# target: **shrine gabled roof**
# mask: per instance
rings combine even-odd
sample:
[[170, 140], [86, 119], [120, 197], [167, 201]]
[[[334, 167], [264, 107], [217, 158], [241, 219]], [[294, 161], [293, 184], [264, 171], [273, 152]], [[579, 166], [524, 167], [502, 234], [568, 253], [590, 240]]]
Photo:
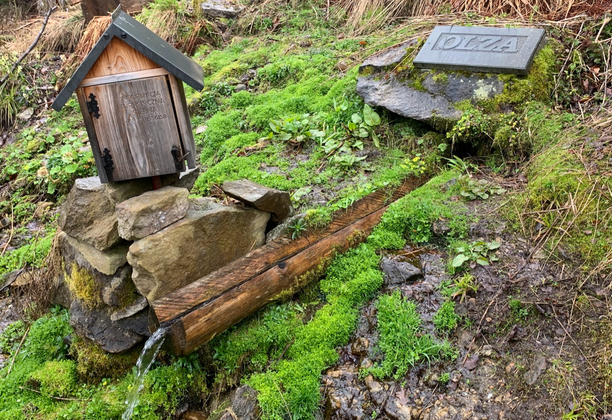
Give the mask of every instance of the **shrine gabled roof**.
[[200, 91], [203, 87], [203, 70], [196, 62], [182, 53], [139, 22], [121, 10], [120, 6], [112, 13], [112, 22], [59, 94], [51, 107], [58, 112], [65, 104], [114, 37], [118, 38], [163, 68], [176, 77], [195, 89]]

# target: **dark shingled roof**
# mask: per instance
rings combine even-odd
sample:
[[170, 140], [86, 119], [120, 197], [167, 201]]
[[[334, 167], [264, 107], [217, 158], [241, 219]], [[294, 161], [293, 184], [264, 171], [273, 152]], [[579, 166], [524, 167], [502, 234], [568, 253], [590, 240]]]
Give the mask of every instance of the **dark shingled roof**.
[[198, 64], [162, 39], [153, 32], [121, 10], [120, 5], [112, 15], [112, 23], [94, 47], [56, 98], [52, 106], [57, 112], [62, 108], [76, 89], [113, 38], [117, 37], [185, 83], [197, 90], [201, 90], [203, 86], [203, 70]]

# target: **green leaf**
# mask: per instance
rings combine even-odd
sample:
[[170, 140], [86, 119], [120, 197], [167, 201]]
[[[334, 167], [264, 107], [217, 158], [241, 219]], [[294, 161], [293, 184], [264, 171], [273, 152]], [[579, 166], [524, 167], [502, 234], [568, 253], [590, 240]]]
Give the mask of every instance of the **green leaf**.
[[77, 164], [71, 164], [64, 167], [64, 172], [71, 174], [76, 172], [78, 169], [79, 165]]
[[373, 131], [372, 132], [372, 139], [374, 144], [376, 148], [378, 148], [380, 147], [380, 143], [378, 135]]
[[495, 250], [499, 248], [500, 248], [501, 244], [500, 243], [496, 241], [492, 241], [492, 242], [487, 243], [487, 248], [490, 250]]
[[463, 254], [459, 254], [453, 259], [452, 264], [453, 268], [457, 268], [464, 264], [465, 262], [469, 260], [469, 257]]
[[360, 115], [356, 113], [354, 113], [353, 115], [352, 113], [351, 119], [353, 123], [358, 124], [362, 122], [363, 121]]
[[47, 193], [51, 195], [55, 193], [56, 189], [56, 188], [55, 184], [51, 183], [49, 183], [47, 187]]
[[381, 121], [380, 117], [369, 105], [365, 104], [363, 113], [364, 115], [364, 121], [367, 125], [372, 126], [376, 126], [380, 125]]
[[491, 264], [489, 262], [486, 258], [482, 257], [478, 257], [476, 260], [476, 263], [483, 266], [487, 266]]

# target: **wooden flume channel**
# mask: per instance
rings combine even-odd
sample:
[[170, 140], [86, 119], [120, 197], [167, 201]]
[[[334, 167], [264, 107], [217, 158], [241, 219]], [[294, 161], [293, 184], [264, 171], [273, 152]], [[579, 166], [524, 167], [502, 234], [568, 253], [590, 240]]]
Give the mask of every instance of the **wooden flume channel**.
[[319, 231], [311, 232], [296, 240], [281, 238], [253, 251], [212, 273], [151, 303], [149, 320], [151, 332], [162, 326], [170, 326], [170, 346], [176, 355], [187, 355], [195, 349], [288, 291], [296, 291], [309, 280], [307, 273], [318, 267], [321, 262], [339, 252], [343, 252], [365, 240], [391, 203], [423, 184], [426, 178], [409, 178], [396, 188], [379, 190], [361, 199], [345, 210], [339, 210], [328, 227]]

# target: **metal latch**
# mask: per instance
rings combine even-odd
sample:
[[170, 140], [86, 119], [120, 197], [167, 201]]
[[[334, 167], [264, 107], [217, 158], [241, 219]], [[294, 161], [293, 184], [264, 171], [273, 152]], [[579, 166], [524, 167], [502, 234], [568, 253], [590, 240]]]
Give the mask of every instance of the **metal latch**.
[[88, 111], [91, 114], [98, 120], [100, 116], [99, 111], [98, 101], [97, 103], [96, 96], [92, 93], [91, 92], [89, 96], [90, 100], [86, 102]]
[[188, 153], [182, 154], [179, 148], [175, 145], [173, 147], [172, 145], [171, 153], [174, 159], [177, 170], [182, 170], [183, 168], [183, 162], [190, 152], [186, 152]]

